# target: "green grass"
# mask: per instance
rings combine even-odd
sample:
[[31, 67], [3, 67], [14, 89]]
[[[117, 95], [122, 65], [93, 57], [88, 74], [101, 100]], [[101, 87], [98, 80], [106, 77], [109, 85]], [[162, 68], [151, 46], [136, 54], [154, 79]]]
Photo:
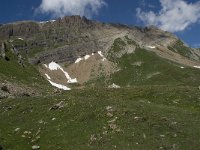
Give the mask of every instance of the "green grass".
[[[1, 100], [0, 105], [0, 136], [0, 144], [4, 149], [23, 150], [31, 149], [31, 145], [39, 145], [43, 150], [50, 149], [56, 150], [71, 149], [103, 149], [107, 150], [114, 149], [136, 149], [140, 150], [171, 149], [186, 150], [190, 149], [195, 150], [199, 149], [200, 145], [200, 99], [200, 93], [198, 89], [193, 87], [151, 86], [139, 86], [134, 88], [127, 88], [114, 90], [110, 89], [87, 89], [70, 91], [57, 96], [14, 99]], [[114, 131], [108, 127], [108, 122], [117, 116], [116, 124], [120, 131], [118, 132]], [[49, 108], [61, 101], [64, 101], [65, 107], [59, 110], [49, 110]], [[106, 109], [107, 105], [113, 107], [113, 117], [108, 117]], [[97, 140], [90, 141], [92, 134]], [[25, 131], [31, 131], [30, 135], [24, 134]], [[17, 128], [21, 129], [17, 132], [13, 131]], [[37, 136], [41, 137], [35, 141]], [[57, 118], [53, 122], [52, 118]], [[39, 123], [42, 119], [43, 123]], [[22, 137], [23, 134], [27, 137]]]
[[114, 52], [118, 52], [124, 49], [122, 48], [127, 45], [126, 44], [121, 38], [116, 38], [118, 39], [115, 39], [110, 51]]
[[[200, 85], [200, 70], [198, 69], [186, 67], [183, 69], [180, 68], [180, 65], [171, 62], [159, 57], [155, 54], [142, 49], [136, 49], [135, 53], [133, 54], [126, 54], [121, 57], [117, 62], [119, 67], [121, 70], [111, 75], [111, 78], [110, 83], [114, 83], [113, 82], [122, 86], [143, 85], [187, 85], [196, 86]], [[141, 66], [133, 65], [137, 62], [142, 62]], [[158, 74], [153, 76], [149, 78], [147, 77], [150, 76], [155, 73], [160, 73]]]
[[7, 55], [10, 60], [8, 61], [7, 61], [2, 58], [0, 58], [0, 69], [1, 67], [0, 75], [0, 79], [3, 80], [7, 80], [11, 82], [17, 83], [21, 83], [29, 86], [37, 88], [38, 90], [41, 89], [45, 90], [50, 89], [49, 83], [45, 80], [38, 71], [38, 66], [34, 66], [26, 62], [26, 60], [24, 60], [25, 67], [21, 66], [17, 61], [17, 56], [16, 56], [10, 52], [8, 52]]
[[171, 50], [171, 51], [179, 53], [179, 54], [188, 58], [190, 58], [191, 54], [192, 54], [190, 48], [186, 47], [183, 42], [179, 40], [179, 41], [176, 42], [175, 45], [167, 47]]

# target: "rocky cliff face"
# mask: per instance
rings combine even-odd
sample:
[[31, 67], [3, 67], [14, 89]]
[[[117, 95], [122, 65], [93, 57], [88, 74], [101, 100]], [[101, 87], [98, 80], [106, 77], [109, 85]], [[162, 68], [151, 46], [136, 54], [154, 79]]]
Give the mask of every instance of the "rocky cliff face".
[[[63, 62], [65, 61], [72, 62], [78, 57], [83, 56], [87, 54], [101, 50], [105, 53], [107, 53], [112, 45], [115, 39], [119, 38], [123, 38], [126, 36], [143, 48], [147, 48], [156, 46], [160, 46], [166, 48], [170, 45], [173, 45], [179, 39], [170, 33], [162, 31], [154, 27], [143, 28], [137, 27], [129, 27], [124, 25], [110, 24], [99, 23], [94, 21], [87, 20], [85, 17], [75, 16], [60, 18], [54, 21], [40, 22], [26, 21], [28, 22], [19, 22], [11, 24], [7, 24], [0, 27], [0, 37], [1, 41], [6, 40], [12, 40], [19, 37], [24, 39], [26, 43], [26, 47], [29, 58], [31, 63], [41, 63], [39, 62], [47, 63], [53, 60], [59, 62]], [[19, 44], [19, 48], [21, 48]]]
[[[121, 71], [127, 73], [126, 67], [130, 67], [129, 70], [136, 64], [140, 66], [144, 63], [143, 57], [140, 58], [141, 60], [131, 62], [128, 66], [121, 66], [122, 62], [126, 64], [130, 61], [128, 57], [139, 57], [138, 54], [146, 56], [142, 50], [155, 54], [164, 60], [177, 64], [184, 68], [183, 66], [192, 67], [200, 67], [200, 51], [197, 49], [193, 49], [184, 44], [182, 41], [172, 34], [161, 30], [153, 26], [143, 28], [118, 24], [106, 24], [86, 19], [88, 18], [77, 16], [67, 16], [60, 19], [43, 22], [26, 21], [8, 24], [0, 26], [0, 35], [1, 49], [0, 47], [1, 56], [5, 59], [9, 59], [11, 54], [15, 55], [11, 59], [16, 59], [20, 66], [24, 66], [28, 62], [39, 66], [41, 74], [52, 84], [62, 86], [61, 83], [64, 82], [63, 86], [68, 86], [69, 79], [66, 80], [66, 76], [76, 78], [78, 79], [78, 84], [82, 84], [88, 82], [89, 80], [102, 77], [106, 78], [110, 78], [111, 75]], [[147, 80], [153, 76], [159, 75], [163, 77], [159, 67], [149, 74], [145, 75], [143, 80]], [[57, 68], [51, 68], [51, 62], [57, 65]], [[149, 59], [151, 60], [154, 56], [148, 54]], [[138, 79], [141, 79], [142, 73], [138, 75]], [[135, 79], [129, 83], [134, 83], [137, 79]], [[137, 66], [133, 71], [138, 70]], [[128, 59], [126, 63], [123, 59]], [[136, 52], [138, 53], [134, 56], [133, 56]], [[137, 71], [134, 76], [138, 73]]]

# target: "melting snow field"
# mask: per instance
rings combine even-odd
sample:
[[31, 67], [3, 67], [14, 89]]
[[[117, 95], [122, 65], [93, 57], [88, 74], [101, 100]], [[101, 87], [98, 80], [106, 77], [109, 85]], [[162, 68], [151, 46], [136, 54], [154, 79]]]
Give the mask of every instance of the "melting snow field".
[[157, 47], [153, 46], [147, 46], [147, 48], [155, 49]]
[[64, 69], [58, 64], [54, 62], [52, 62], [46, 67], [53, 71], [54, 70], [56, 70], [60, 69], [65, 75], [68, 81], [68, 83], [77, 83], [78, 82], [76, 78], [74, 79], [73, 80], [65, 70], [64, 72]]
[[200, 69], [200, 66], [194, 66], [192, 67]]
[[105, 61], [106, 59], [100, 50], [99, 52], [98, 50], [98, 54], [102, 57], [102, 61]]
[[[64, 72], [64, 69], [58, 64], [54, 62], [52, 62], [48, 65], [44, 64], [45, 67], [52, 71], [57, 70], [61, 70], [64, 74], [68, 81], [66, 82], [71, 83], [76, 83], [78, 82], [76, 78], [74, 79], [73, 80], [65, 70]], [[71, 89], [64, 85], [58, 84], [52, 81], [51, 82], [51, 77], [47, 74], [45, 72], [45, 75], [52, 86], [56, 87], [60, 89], [67, 90], [71, 90]]]
[[79, 63], [81, 60], [86, 60], [90, 58], [90, 55], [86, 55], [82, 58], [77, 58], [77, 61], [76, 59], [75, 64]]
[[[94, 55], [94, 53], [91, 54], [91, 55], [85, 55], [82, 59], [81, 57], [77, 58], [77, 61], [76, 59], [75, 64], [79, 63], [80, 61], [89, 59], [91, 56], [92, 55], [93, 57]], [[105, 61], [106, 59], [100, 50], [99, 52], [98, 50], [98, 54], [102, 57], [102, 61]]]
[[79, 63], [82, 59], [83, 60], [82, 58], [78, 58], [75, 62], [75, 63]]
[[76, 64], [83, 60], [86, 60], [90, 58], [91, 56], [90, 55], [86, 55], [82, 58], [78, 58], [75, 62]]
[[47, 74], [44, 75], [46, 76], [48, 80], [51, 80], [50, 76]]
[[56, 87], [60, 89], [67, 90], [71, 90], [71, 89], [63, 85], [55, 83], [50, 80], [48, 80], [52, 86]]
[[84, 56], [85, 61], [86, 60], [90, 58], [90, 55], [85, 55], [87, 56]]

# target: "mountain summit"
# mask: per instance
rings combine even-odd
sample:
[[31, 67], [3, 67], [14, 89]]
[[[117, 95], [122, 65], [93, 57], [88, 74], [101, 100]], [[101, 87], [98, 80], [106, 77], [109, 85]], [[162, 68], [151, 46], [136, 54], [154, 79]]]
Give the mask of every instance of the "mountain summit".
[[[35, 69], [34, 74], [38, 71], [42, 78], [47, 80], [52, 85], [60, 89], [69, 90], [75, 88], [100, 84], [107, 87], [113, 84], [120, 86], [131, 86], [137, 84], [147, 84], [152, 83], [159, 84], [163, 84], [163, 78], [167, 79], [168, 83], [172, 82], [175, 84], [185, 84], [190, 77], [191, 72], [189, 70], [195, 70], [200, 68], [200, 51], [189, 47], [171, 33], [159, 29], [153, 26], [143, 28], [118, 24], [101, 23], [96, 21], [88, 20], [87, 18], [78, 16], [67, 16], [59, 19], [42, 22], [26, 21], [5, 24], [0, 27], [0, 41], [2, 45], [0, 50], [1, 54], [1, 61], [6, 65], [14, 65], [25, 73], [31, 66]], [[1, 73], [7, 80], [11, 80], [5, 73]], [[188, 74], [183, 77], [183, 73], [187, 70]], [[195, 83], [197, 79], [194, 77], [191, 81]], [[154, 82], [155, 79], [161, 79]], [[17, 65], [14, 61], [18, 62]]]

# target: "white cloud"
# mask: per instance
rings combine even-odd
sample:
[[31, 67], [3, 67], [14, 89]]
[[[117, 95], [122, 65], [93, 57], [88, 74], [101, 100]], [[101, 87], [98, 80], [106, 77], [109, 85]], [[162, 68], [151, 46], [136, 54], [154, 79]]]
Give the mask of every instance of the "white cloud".
[[107, 4], [103, 1], [105, 0], [42, 0], [41, 4], [40, 5], [36, 10], [36, 13], [50, 14], [51, 15], [54, 17], [62, 17], [66, 15], [79, 15], [83, 16], [92, 17], [93, 15], [97, 15], [99, 11], [102, 7], [106, 5]]
[[160, 0], [161, 5], [162, 9], [157, 13], [153, 12], [154, 11], [145, 12], [143, 11], [139, 8], [137, 8], [137, 17], [145, 23], [149, 25], [155, 25], [162, 29], [166, 31], [176, 32], [185, 30], [186, 28], [195, 23], [198, 23], [200, 20], [200, 1], [196, 3], [187, 3], [186, 1], [182, 0]]

